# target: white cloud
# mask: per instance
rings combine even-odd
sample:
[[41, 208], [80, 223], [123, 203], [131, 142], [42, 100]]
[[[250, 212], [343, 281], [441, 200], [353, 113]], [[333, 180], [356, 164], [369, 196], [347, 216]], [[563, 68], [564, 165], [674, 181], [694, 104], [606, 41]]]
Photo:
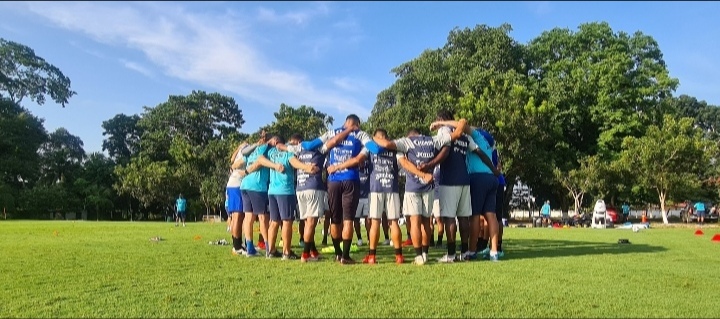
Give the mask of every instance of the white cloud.
[[292, 11], [281, 13], [279, 13], [272, 9], [261, 7], [258, 10], [257, 19], [260, 21], [275, 23], [290, 23], [300, 25], [307, 23], [311, 19], [317, 16], [323, 16], [330, 13], [330, 9], [325, 3], [319, 2], [313, 8], [302, 10]]
[[548, 14], [552, 12], [551, 2], [549, 1], [530, 1], [532, 2], [527, 2], [533, 12], [538, 16], [543, 16]]
[[[30, 11], [65, 29], [83, 33], [99, 42], [116, 46], [124, 46], [143, 52], [147, 58], [169, 76], [215, 89], [224, 90], [237, 94], [247, 99], [258, 101], [273, 109], [282, 102], [294, 105], [306, 104], [322, 108], [333, 108], [343, 112], [369, 114], [369, 110], [359, 105], [357, 101], [335, 91], [318, 89], [304, 73], [285, 71], [272, 66], [250, 42], [248, 33], [249, 26], [241, 24], [241, 20], [229, 13], [212, 15], [188, 12], [181, 7], [144, 4], [74, 2], [58, 4], [49, 2], [43, 3], [28, 2], [27, 6]], [[294, 21], [308, 21], [298, 15]], [[134, 65], [136, 71], [141, 72], [138, 67]], [[327, 7], [322, 4], [317, 8]], [[134, 66], [126, 64], [130, 69]]]
[[338, 78], [333, 78], [332, 83], [337, 87], [343, 90], [351, 92], [359, 92], [367, 90], [371, 87], [368, 82], [363, 80], [349, 77], [340, 77]]
[[120, 59], [120, 61], [125, 67], [129, 69], [140, 73], [148, 77], [153, 77], [153, 75], [152, 71], [151, 71], [145, 67], [135, 62], [124, 60], [125, 59]]

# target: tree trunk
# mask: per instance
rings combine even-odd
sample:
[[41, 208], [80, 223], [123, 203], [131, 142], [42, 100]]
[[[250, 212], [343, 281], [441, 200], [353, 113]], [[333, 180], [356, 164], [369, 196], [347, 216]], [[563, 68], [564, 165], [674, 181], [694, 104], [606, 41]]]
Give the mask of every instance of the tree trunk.
[[574, 206], [575, 213], [576, 215], [580, 213], [580, 210], [582, 202], [584, 195], [582, 192], [578, 193], [573, 192]]
[[660, 207], [664, 225], [665, 224], [669, 224], [668, 216], [665, 207], [666, 194], [665, 192], [661, 192], [659, 193]]

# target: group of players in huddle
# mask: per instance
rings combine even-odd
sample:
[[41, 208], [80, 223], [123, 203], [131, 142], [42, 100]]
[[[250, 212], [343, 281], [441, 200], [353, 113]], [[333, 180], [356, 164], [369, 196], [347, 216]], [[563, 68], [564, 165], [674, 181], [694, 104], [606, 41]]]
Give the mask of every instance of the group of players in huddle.
[[[450, 111], [440, 111], [429, 129], [438, 132], [433, 136], [424, 136], [416, 129], [409, 130], [406, 137], [390, 140], [385, 130], [377, 129], [372, 137], [360, 129], [360, 119], [355, 115], [348, 115], [342, 127], [330, 130], [314, 140], [305, 141], [301, 135], [295, 133], [286, 141], [280, 136], [263, 136], [254, 144], [240, 144], [231, 157], [231, 172], [226, 191], [234, 255], [259, 256], [258, 248], [264, 249], [267, 258], [299, 259], [303, 262], [318, 261], [319, 254], [315, 241], [315, 229], [321, 216], [330, 219], [329, 229], [336, 261], [346, 265], [355, 263], [350, 254], [354, 227], [359, 231], [359, 219], [366, 218], [369, 250], [362, 263], [375, 264], [382, 219], [388, 219], [396, 263], [404, 263], [399, 221], [404, 215], [409, 229], [409, 238], [415, 251], [414, 263], [420, 265], [427, 263], [429, 247], [435, 244], [434, 235], [436, 228], [438, 234], [437, 247], [442, 247], [442, 237], [446, 234], [446, 254], [437, 260], [443, 263], [484, 258], [496, 261], [502, 256], [502, 196], [505, 185], [492, 135], [482, 129], [469, 126], [464, 118], [455, 122]], [[299, 257], [291, 249], [295, 211], [299, 215], [302, 253]], [[261, 238], [257, 248], [253, 240], [254, 221], [258, 221]], [[399, 179], [402, 174], [406, 177], [404, 195], [400, 198]], [[276, 247], [279, 230], [282, 247]]]

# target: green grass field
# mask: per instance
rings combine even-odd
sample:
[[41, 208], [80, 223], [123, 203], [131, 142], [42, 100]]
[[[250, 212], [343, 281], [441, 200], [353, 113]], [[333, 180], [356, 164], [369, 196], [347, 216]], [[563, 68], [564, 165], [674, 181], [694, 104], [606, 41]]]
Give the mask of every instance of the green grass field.
[[[444, 252], [431, 249], [432, 262], [421, 267], [411, 264], [395, 265], [391, 248], [385, 247], [379, 252], [379, 265], [341, 265], [326, 259], [321, 262], [305, 264], [298, 262], [231, 256], [230, 246], [208, 246], [208, 241], [223, 238], [231, 240], [224, 223], [190, 223], [184, 228], [161, 222], [66, 222], [7, 221], [0, 224], [0, 317], [291, 317], [296, 318], [325, 317], [686, 317], [720, 317], [720, 244], [709, 240], [720, 228], [705, 229], [705, 236], [694, 236], [695, 229], [653, 229], [634, 233], [629, 230], [553, 229], [506, 229], [506, 258], [497, 264], [487, 261], [440, 264], [433, 261]], [[366, 252], [367, 245], [352, 257], [359, 261]], [[617, 245], [618, 238], [629, 238], [631, 245]], [[154, 244], [149, 238], [161, 236], [163, 241]], [[406, 255], [412, 257], [412, 248], [405, 248]]]

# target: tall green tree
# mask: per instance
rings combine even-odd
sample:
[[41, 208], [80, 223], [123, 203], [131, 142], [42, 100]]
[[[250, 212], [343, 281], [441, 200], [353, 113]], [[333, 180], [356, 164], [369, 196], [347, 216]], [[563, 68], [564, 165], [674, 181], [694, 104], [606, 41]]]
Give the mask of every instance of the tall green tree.
[[299, 133], [303, 135], [305, 139], [312, 139], [324, 133], [327, 129], [334, 121], [333, 117], [315, 109], [310, 106], [302, 105], [296, 108], [282, 103], [279, 110], [274, 113], [275, 121], [260, 128], [258, 131], [265, 131], [274, 135], [279, 135], [288, 139], [292, 134]]
[[43, 120], [38, 118], [16, 103], [4, 98], [0, 98], [0, 180], [17, 190], [23, 185], [34, 181], [39, 177], [40, 167], [40, 157], [37, 151], [47, 138], [47, 133], [43, 125]]
[[44, 104], [47, 96], [64, 107], [76, 92], [72, 91], [70, 79], [63, 74], [58, 68], [36, 55], [33, 49], [19, 43], [0, 38], [0, 97], [5, 96], [15, 103], [20, 104], [24, 98], [28, 98], [40, 105]]
[[65, 182], [68, 178], [75, 178], [79, 174], [86, 155], [83, 148], [84, 144], [82, 140], [77, 136], [71, 134], [64, 128], [59, 128], [50, 134], [47, 141], [41, 146], [42, 166], [42, 178], [47, 184], [61, 183]]
[[142, 135], [142, 131], [138, 124], [140, 117], [139, 115], [133, 115], [117, 114], [112, 118], [103, 122], [102, 127], [104, 130], [103, 134], [106, 138], [103, 142], [102, 147], [103, 151], [107, 151], [109, 155], [116, 163], [125, 164], [130, 160], [131, 156], [139, 152], [140, 148], [140, 139]]
[[702, 176], [705, 172], [710, 162], [710, 157], [717, 155], [717, 146], [703, 137], [702, 131], [694, 127], [692, 118], [683, 118], [677, 119], [670, 115], [665, 115], [661, 126], [652, 125], [647, 128], [646, 136], [638, 137], [628, 137], [622, 142], [623, 149], [620, 160], [634, 174], [634, 181], [638, 188], [647, 191], [654, 191], [658, 197], [664, 223], [668, 223], [667, 211], [665, 205], [668, 200], [682, 200], [682, 195], [691, 195], [699, 189], [702, 181]]

